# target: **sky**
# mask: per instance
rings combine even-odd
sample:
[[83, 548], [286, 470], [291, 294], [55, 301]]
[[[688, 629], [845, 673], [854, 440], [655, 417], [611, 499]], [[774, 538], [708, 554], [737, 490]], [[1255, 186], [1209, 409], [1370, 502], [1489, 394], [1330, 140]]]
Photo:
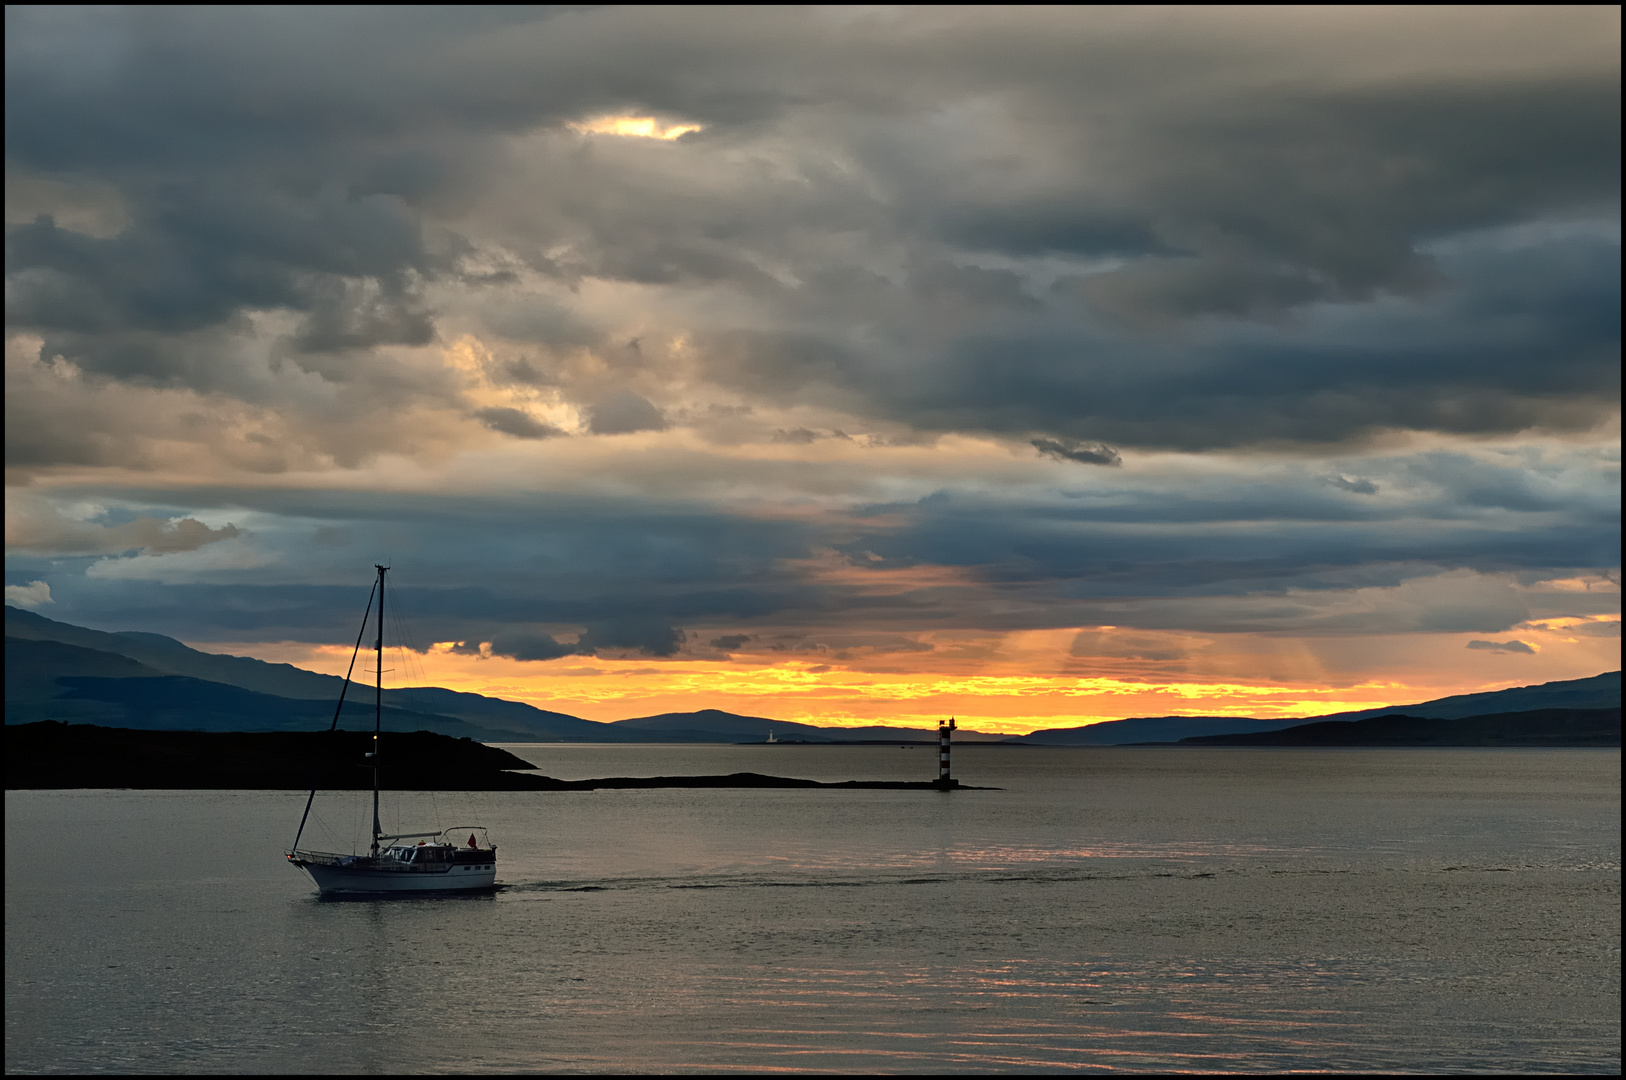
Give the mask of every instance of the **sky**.
[[400, 678], [509, 697], [598, 721], [705, 707], [827, 725], [882, 723], [1020, 732], [1145, 714], [1304, 716], [1596, 674], [1620, 665], [1620, 13], [1618, 8], [33, 8], [6, 7], [6, 602], [85, 627], [163, 632], [197, 647], [343, 673], [377, 562], [388, 563], [409, 652]]

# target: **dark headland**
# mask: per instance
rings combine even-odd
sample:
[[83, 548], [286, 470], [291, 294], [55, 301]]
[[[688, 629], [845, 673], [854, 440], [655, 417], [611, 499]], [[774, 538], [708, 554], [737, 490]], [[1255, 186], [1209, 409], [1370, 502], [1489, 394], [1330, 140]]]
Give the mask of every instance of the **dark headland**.
[[1584, 709], [1541, 709], [1451, 718], [1429, 718], [1398, 713], [1354, 720], [1332, 720], [1308, 723], [1280, 730], [1188, 737], [1170, 746], [1390, 747], [1621, 747], [1621, 711], [1620, 707]]
[[[372, 787], [371, 763], [363, 756], [371, 749], [372, 735], [363, 731], [238, 733], [134, 730], [49, 721], [5, 726], [5, 789], [92, 788], [184, 789], [364, 790]], [[802, 788], [942, 790], [937, 781], [850, 781], [833, 783], [749, 773], [707, 776], [620, 777], [567, 781], [516, 770], [535, 770], [535, 765], [509, 752], [468, 739], [421, 731], [388, 734], [380, 785], [387, 790], [564, 791], [612, 788]], [[975, 791], [951, 781], [947, 787]]]

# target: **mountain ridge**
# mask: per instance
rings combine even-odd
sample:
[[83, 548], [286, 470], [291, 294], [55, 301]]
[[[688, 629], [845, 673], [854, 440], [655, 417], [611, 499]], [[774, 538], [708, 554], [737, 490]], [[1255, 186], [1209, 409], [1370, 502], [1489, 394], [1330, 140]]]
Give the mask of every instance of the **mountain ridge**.
[[1559, 680], [1502, 690], [1450, 696], [1423, 702], [1289, 719], [1178, 716], [1131, 718], [1070, 728], [1040, 730], [1004, 741], [1026, 745], [1123, 745], [1182, 742], [1194, 738], [1263, 734], [1318, 722], [1349, 722], [1401, 713], [1420, 719], [1447, 720], [1546, 709], [1582, 709], [1619, 708], [1621, 704], [1621, 674], [1619, 670], [1575, 680]]
[[[1558, 680], [1501, 690], [1449, 696], [1420, 703], [1327, 714], [1298, 721], [1351, 721], [1381, 716], [1402, 710], [1411, 715], [1427, 719], [1452, 719], [1503, 712], [1513, 712], [1544, 708], [1574, 708], [1587, 709], [1619, 707], [1621, 703], [1621, 671], [1617, 670], [1575, 680]], [[1486, 709], [1487, 705], [1496, 705], [1495, 710]]]
[[1207, 716], [1169, 716], [1165, 717], [1140, 717], [1101, 722], [1074, 728], [1047, 729], [1003, 740], [1009, 745], [1098, 746], [1177, 741], [1186, 737], [1199, 734], [1262, 731], [1291, 726], [1304, 721]]
[[[612, 727], [637, 731], [671, 733], [682, 730], [703, 731], [763, 740], [771, 730], [777, 741], [841, 742], [896, 741], [931, 742], [937, 738], [935, 728], [907, 728], [882, 725], [855, 727], [824, 727], [797, 722], [734, 714], [715, 709], [702, 709], [697, 711], [659, 714], [610, 722]], [[1004, 741], [1003, 737], [968, 730], [956, 733], [956, 738], [966, 741]]]
[[[253, 658], [201, 652], [167, 636], [138, 631], [102, 632], [65, 623], [9, 606], [5, 608], [8, 650], [12, 639], [50, 641], [134, 660], [159, 675], [181, 676], [296, 701], [326, 702], [330, 710], [344, 683], [343, 678]], [[552, 741], [561, 737], [581, 741], [618, 741], [605, 724], [506, 700], [436, 687], [402, 687], [384, 691], [385, 706], [405, 712], [439, 716], [461, 722], [455, 729], [447, 728], [442, 734], [468, 735], [466, 728], [487, 732], [490, 741]], [[6, 721], [11, 724], [13, 697], [8, 676]], [[424, 730], [441, 730], [442, 724]], [[33, 719], [59, 718], [39, 715]]]
[[1176, 746], [1288, 747], [1384, 747], [1545, 746], [1621, 746], [1621, 709], [1615, 708], [1552, 708], [1446, 718], [1433, 718], [1394, 713], [1351, 720], [1314, 721], [1278, 731], [1214, 735], [1183, 739]]
[[[205, 720], [211, 724], [259, 723], [257, 730], [297, 730], [307, 723], [328, 723], [344, 680], [290, 665], [196, 650], [168, 636], [140, 631], [104, 632], [65, 623], [6, 605], [6, 724], [50, 720], [143, 726]], [[706, 709], [598, 722], [514, 701], [437, 687], [386, 689], [384, 699], [391, 731], [413, 723], [422, 730], [492, 742], [731, 742], [765, 740], [770, 730], [783, 742], [931, 741], [934, 730], [876, 725], [854, 728], [828, 727]], [[1187, 738], [1276, 732], [1316, 722], [1355, 721], [1399, 712], [1422, 719], [1448, 719], [1550, 708], [1619, 708], [1620, 671], [1585, 678], [1448, 697], [1421, 703], [1284, 720], [1237, 717], [1138, 717], [1060, 729], [1047, 729], [1009, 738], [966, 730], [956, 734], [960, 741], [1028, 745], [1113, 745], [1179, 741]], [[347, 703], [340, 722], [362, 723], [365, 689], [352, 684], [357, 696]], [[193, 713], [177, 705], [191, 701]], [[169, 693], [168, 707], [157, 697]], [[215, 726], [207, 730], [245, 730]]]

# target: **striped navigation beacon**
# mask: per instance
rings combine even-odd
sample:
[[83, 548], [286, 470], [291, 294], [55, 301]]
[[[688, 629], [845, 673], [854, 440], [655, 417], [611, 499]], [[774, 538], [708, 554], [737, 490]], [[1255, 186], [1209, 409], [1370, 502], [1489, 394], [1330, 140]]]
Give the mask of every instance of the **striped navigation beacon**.
[[937, 789], [946, 791], [958, 787], [958, 782], [950, 777], [951, 732], [956, 728], [955, 720], [951, 717], [946, 721], [940, 721], [938, 730], [939, 738], [939, 775], [934, 785]]

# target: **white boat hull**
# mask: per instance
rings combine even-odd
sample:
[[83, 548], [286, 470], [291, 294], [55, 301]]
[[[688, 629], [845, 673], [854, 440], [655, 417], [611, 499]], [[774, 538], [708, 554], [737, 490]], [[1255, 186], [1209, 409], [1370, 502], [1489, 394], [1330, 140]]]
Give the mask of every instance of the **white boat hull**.
[[[347, 855], [291, 849], [286, 855], [292, 864], [306, 871], [322, 893], [391, 894], [468, 892], [493, 889], [496, 879], [496, 849], [488, 847], [461, 848], [447, 842], [392, 845], [373, 855]], [[480, 826], [469, 827], [472, 840]]]
[[327, 865], [307, 864], [303, 867], [322, 893], [420, 893], [488, 890], [495, 886], [496, 875], [494, 863], [489, 865], [457, 866], [433, 870], [380, 870]]

